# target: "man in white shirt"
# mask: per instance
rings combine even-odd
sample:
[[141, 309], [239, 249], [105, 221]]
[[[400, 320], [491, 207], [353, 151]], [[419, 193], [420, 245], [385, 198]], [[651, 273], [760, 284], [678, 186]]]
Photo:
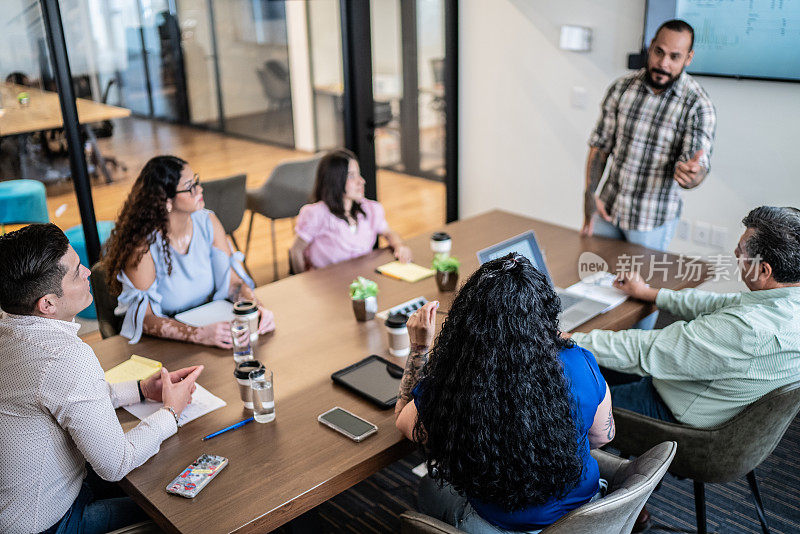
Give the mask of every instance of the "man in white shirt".
[[[86, 480], [86, 461], [103, 480], [118, 481], [158, 452], [161, 442], [176, 433], [178, 416], [189, 402], [202, 366], [187, 368], [170, 373], [166, 370], [140, 382], [108, 384], [93, 350], [77, 336], [79, 325], [73, 321], [76, 314], [92, 302], [88, 279], [90, 272], [81, 262], [62, 231], [53, 224], [36, 224], [0, 237], [0, 329], [0, 532], [8, 534], [45, 532], [57, 534], [107, 532], [147, 518], [129, 498], [97, 500]], [[142, 421], [137, 427], [124, 434], [114, 408], [139, 402], [145, 398], [163, 402], [165, 407]]]

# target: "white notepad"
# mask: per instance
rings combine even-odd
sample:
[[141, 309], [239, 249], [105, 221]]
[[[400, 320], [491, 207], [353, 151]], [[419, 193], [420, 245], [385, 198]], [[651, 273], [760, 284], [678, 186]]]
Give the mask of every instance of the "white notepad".
[[[200, 385], [196, 383], [196, 389], [192, 396], [192, 402], [186, 406], [179, 418], [178, 426], [182, 426], [189, 422], [226, 405], [225, 401], [211, 393]], [[143, 402], [123, 407], [123, 408], [141, 420], [151, 415], [163, 407], [163, 403], [153, 401], [148, 399]]]
[[226, 300], [215, 300], [192, 309], [176, 314], [175, 319], [183, 323], [191, 326], [200, 327], [223, 321], [231, 321], [233, 318], [233, 304]]
[[598, 272], [581, 280], [581, 281], [566, 288], [565, 291], [569, 293], [601, 302], [608, 306], [601, 313], [605, 313], [618, 306], [628, 298], [628, 295], [612, 285], [616, 277], [614, 274], [606, 272]]

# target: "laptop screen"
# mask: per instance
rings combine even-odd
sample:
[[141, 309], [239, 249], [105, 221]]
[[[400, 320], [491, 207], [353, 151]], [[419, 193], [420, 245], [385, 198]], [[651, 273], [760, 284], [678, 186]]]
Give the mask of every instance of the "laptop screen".
[[481, 264], [504, 256], [514, 251], [527, 258], [535, 268], [543, 272], [550, 278], [550, 276], [544, 261], [533, 231], [528, 231], [487, 248], [478, 251], [477, 256]]

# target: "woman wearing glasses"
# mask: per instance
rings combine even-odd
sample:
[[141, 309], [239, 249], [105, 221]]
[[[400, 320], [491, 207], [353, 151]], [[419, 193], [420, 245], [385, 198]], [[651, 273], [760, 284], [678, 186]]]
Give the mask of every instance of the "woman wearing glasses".
[[148, 161], [135, 182], [106, 245], [104, 261], [111, 290], [119, 293], [119, 309], [126, 312], [121, 334], [136, 344], [143, 333], [155, 336], [226, 348], [231, 348], [231, 336], [228, 323], [223, 321], [202, 327], [192, 327], [171, 318], [174, 314], [196, 307], [209, 301], [227, 299], [233, 301], [247, 299], [257, 301], [260, 313], [259, 334], [275, 329], [273, 314], [259, 303], [252, 290], [254, 284], [241, 267], [242, 254], [231, 250], [222, 225], [214, 213], [204, 208], [203, 190], [198, 177], [184, 160], [173, 156], [157, 156]]

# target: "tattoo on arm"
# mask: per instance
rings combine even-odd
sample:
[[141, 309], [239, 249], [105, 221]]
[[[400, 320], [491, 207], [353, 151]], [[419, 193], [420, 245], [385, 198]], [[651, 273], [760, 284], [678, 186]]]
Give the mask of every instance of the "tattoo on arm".
[[240, 300], [240, 299], [244, 284], [241, 282], [231, 283], [229, 290], [229, 300], [234, 303]]
[[698, 185], [703, 181], [707, 174], [708, 170], [704, 167], [701, 166], [699, 170], [698, 169], [697, 177], [691, 186], [692, 188], [697, 186]]
[[615, 424], [612, 409], [609, 409], [608, 418], [604, 427], [605, 432], [606, 430], [608, 440], [610, 441], [614, 439], [615, 435]]
[[588, 164], [587, 177], [587, 183], [584, 202], [584, 214], [587, 219], [593, 215], [596, 209], [594, 198], [595, 193], [603, 175], [606, 165], [608, 155], [596, 149], [591, 156]]
[[427, 361], [428, 346], [422, 345], [412, 344], [410, 353], [407, 359], [406, 365], [400, 385], [397, 404], [395, 413], [398, 413], [412, 398], [411, 392], [417, 384], [419, 380], [420, 371]]
[[193, 342], [198, 342], [199, 336], [198, 329], [180, 322], [176, 320], [164, 317], [160, 317], [148, 313], [145, 317], [143, 323], [143, 333], [162, 338]]

